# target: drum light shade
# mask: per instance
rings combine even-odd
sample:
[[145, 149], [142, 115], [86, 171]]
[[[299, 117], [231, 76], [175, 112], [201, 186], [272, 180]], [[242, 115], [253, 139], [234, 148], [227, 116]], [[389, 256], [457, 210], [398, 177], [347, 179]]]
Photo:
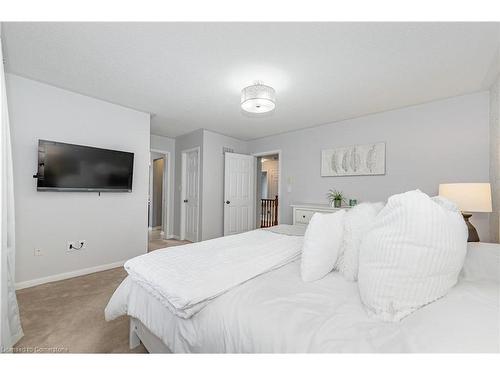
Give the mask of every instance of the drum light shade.
[[242, 90], [241, 97], [241, 108], [245, 111], [251, 113], [257, 114], [269, 112], [275, 109], [275, 90], [271, 87], [263, 84], [257, 81], [254, 85], [246, 87]]
[[450, 184], [439, 184], [439, 195], [444, 197], [457, 204], [462, 212], [492, 212], [491, 188], [489, 183], [454, 183]]

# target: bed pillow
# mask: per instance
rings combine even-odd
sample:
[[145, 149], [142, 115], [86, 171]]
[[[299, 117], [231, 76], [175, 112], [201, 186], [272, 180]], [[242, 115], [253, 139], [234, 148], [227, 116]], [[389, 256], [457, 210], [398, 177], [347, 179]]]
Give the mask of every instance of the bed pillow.
[[383, 208], [384, 204], [380, 202], [376, 203], [365, 202], [354, 207], [346, 213], [344, 221], [344, 233], [341, 247], [335, 269], [342, 273], [347, 280], [356, 281], [358, 276], [359, 250], [362, 238], [368, 231], [378, 213]]
[[301, 276], [303, 281], [309, 282], [321, 279], [330, 272], [333, 268], [337, 259], [339, 249], [341, 244], [343, 232], [343, 226], [345, 211], [341, 210], [334, 213], [322, 214], [324, 213], [315, 213], [312, 217], [307, 227], [304, 237], [301, 262]]
[[468, 249], [463, 268], [462, 268], [460, 276], [465, 280], [472, 281], [482, 280], [492, 282], [499, 284], [500, 282], [500, 244], [496, 243], [488, 243], [470, 242], [468, 245]]
[[422, 192], [417, 190], [391, 196], [387, 203], [375, 220], [371, 229], [362, 241], [359, 260], [359, 278], [358, 283], [361, 299], [371, 315], [386, 321], [398, 321], [423, 306], [443, 296], [456, 284], [459, 273], [463, 265], [467, 247], [467, 228], [458, 208], [452, 203], [442, 198], [432, 199]]

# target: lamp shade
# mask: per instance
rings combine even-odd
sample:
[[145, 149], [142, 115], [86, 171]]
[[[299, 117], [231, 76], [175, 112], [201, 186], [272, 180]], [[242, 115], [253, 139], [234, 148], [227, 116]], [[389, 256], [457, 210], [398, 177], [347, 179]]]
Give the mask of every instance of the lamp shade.
[[453, 183], [449, 184], [439, 184], [439, 195], [444, 197], [457, 204], [459, 208], [462, 212], [492, 212], [491, 188], [489, 183]]
[[254, 85], [246, 87], [242, 90], [241, 97], [241, 108], [245, 111], [251, 113], [259, 114], [269, 112], [275, 109], [275, 91], [272, 87], [265, 85], [258, 81]]

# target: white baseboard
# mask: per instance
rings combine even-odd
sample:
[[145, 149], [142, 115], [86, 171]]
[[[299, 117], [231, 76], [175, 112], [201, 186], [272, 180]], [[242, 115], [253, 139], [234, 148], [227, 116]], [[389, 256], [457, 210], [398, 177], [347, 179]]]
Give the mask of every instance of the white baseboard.
[[58, 281], [89, 274], [123, 266], [126, 260], [115, 262], [110, 264], [100, 265], [88, 268], [63, 273], [26, 281], [20, 282], [15, 284], [16, 290], [18, 290], [51, 282]]

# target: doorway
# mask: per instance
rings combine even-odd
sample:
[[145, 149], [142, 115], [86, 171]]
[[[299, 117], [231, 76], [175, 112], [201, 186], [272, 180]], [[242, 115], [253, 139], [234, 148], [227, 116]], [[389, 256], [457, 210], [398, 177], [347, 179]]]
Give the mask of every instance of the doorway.
[[149, 180], [148, 203], [148, 226], [149, 232], [148, 251], [152, 251], [152, 247], [158, 248], [156, 242], [166, 240], [170, 231], [169, 225], [169, 201], [170, 193], [169, 184], [170, 156], [169, 152], [154, 150], [150, 150]]
[[151, 210], [151, 222], [150, 226], [154, 229], [155, 228], [162, 228], [163, 198], [163, 181], [164, 167], [165, 161], [163, 157], [153, 160], [152, 171], [153, 176], [152, 181]]
[[257, 154], [257, 171], [256, 175], [257, 181], [257, 195], [255, 211], [256, 211], [256, 224], [257, 228], [263, 228], [278, 225], [279, 221], [279, 200], [281, 184], [280, 167], [280, 151]]
[[192, 242], [195, 242], [199, 240], [199, 198], [200, 162], [200, 147], [195, 148], [182, 151], [182, 166], [181, 211], [181, 240], [188, 240]]

